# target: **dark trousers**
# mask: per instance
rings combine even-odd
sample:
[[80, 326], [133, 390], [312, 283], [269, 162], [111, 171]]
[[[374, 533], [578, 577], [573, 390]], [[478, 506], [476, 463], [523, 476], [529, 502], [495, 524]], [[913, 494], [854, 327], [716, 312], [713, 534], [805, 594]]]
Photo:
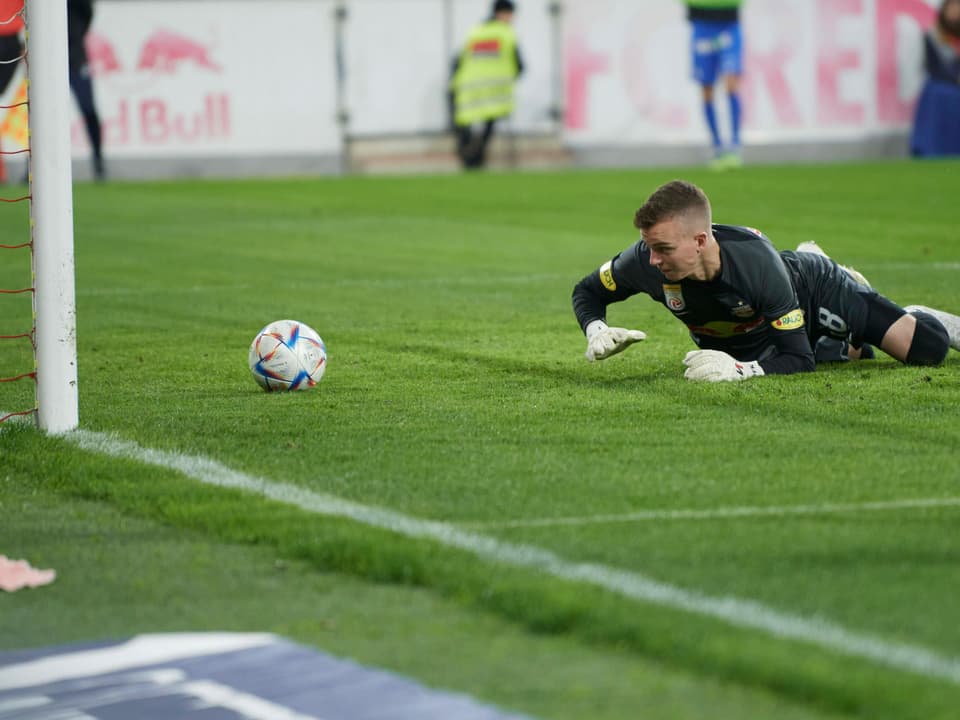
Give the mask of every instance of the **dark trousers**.
[[496, 119], [488, 119], [483, 125], [479, 133], [474, 132], [474, 128], [470, 125], [456, 125], [457, 151], [458, 155], [464, 168], [472, 169], [485, 167], [487, 148], [493, 133]]
[[99, 178], [103, 177], [104, 172], [102, 154], [102, 131], [100, 119], [95, 106], [93, 84], [88, 68], [84, 67], [80, 70], [70, 72], [69, 77], [70, 86], [75, 97], [81, 113], [92, 150], [95, 176]]

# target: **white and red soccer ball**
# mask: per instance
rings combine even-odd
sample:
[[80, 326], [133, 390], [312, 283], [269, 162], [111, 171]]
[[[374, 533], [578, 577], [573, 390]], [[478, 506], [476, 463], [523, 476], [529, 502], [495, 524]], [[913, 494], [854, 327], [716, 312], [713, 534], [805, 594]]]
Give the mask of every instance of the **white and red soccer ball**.
[[327, 357], [325, 345], [318, 333], [306, 324], [293, 320], [279, 320], [269, 324], [256, 335], [250, 347], [248, 359], [250, 369], [257, 383], [267, 391], [305, 390], [314, 387], [321, 379], [326, 369]]

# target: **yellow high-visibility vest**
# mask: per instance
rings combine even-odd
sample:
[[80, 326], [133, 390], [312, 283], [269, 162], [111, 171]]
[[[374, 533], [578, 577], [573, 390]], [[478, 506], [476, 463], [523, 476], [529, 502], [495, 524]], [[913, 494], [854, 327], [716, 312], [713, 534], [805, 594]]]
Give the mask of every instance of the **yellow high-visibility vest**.
[[470, 32], [460, 58], [459, 65], [450, 83], [455, 98], [455, 122], [459, 125], [467, 125], [480, 121], [502, 117], [510, 114], [514, 108], [513, 90], [518, 71], [516, 59], [516, 36], [513, 28], [509, 23], [492, 20], [474, 27]]

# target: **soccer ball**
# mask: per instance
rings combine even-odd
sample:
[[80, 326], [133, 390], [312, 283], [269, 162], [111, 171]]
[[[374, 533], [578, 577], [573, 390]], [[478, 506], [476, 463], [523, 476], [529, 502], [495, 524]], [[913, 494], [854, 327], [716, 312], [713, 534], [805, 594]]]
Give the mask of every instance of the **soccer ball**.
[[269, 324], [258, 333], [250, 346], [248, 360], [250, 369], [257, 383], [267, 391], [305, 390], [313, 387], [319, 382], [325, 372], [327, 358], [325, 344], [316, 331], [303, 323], [293, 320], [279, 320]]

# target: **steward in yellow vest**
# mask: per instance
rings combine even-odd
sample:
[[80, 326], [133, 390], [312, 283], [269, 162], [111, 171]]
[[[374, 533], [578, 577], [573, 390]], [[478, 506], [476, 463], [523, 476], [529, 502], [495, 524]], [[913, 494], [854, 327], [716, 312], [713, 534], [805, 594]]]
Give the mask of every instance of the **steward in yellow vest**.
[[[464, 166], [468, 168], [482, 167], [485, 163], [487, 145], [492, 135], [495, 121], [512, 113], [514, 106], [514, 85], [523, 68], [512, 21], [515, 6], [510, 0], [495, 0], [490, 19], [474, 27], [469, 33], [463, 49], [456, 61], [449, 87], [453, 97], [453, 111], [458, 153]], [[483, 123], [482, 131], [475, 137], [471, 126]]]

